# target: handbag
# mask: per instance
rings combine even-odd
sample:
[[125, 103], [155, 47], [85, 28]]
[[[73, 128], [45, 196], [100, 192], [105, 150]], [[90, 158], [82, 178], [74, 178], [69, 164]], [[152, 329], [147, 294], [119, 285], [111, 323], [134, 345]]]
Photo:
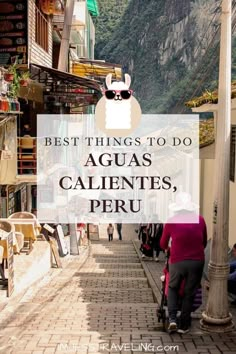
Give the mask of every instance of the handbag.
[[140, 248], [140, 250], [145, 256], [152, 257], [153, 251], [152, 253], [152, 248], [149, 244], [145, 243], [147, 244], [142, 244]]

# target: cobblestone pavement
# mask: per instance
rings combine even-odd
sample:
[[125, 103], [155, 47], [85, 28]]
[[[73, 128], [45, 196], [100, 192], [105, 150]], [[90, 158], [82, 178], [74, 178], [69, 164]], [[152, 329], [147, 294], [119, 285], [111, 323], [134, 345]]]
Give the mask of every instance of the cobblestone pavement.
[[[108, 242], [105, 235], [104, 229], [101, 229], [102, 236], [100, 240], [92, 243], [87, 260], [83, 263], [81, 257], [76, 257], [61, 270], [54, 269], [50, 275], [40, 283], [27, 291], [19, 302], [10, 302], [0, 313], [0, 353], [13, 353], [17, 354], [66, 353], [90, 354], [109, 353], [125, 354], [156, 353], [169, 353], [173, 352], [197, 354], [210, 353], [214, 354], [221, 353], [225, 354], [236, 353], [236, 334], [220, 335], [208, 335], [195, 330], [190, 334], [183, 336], [178, 334], [170, 335], [162, 331], [162, 326], [157, 322], [155, 295], [160, 285], [158, 281], [163, 265], [152, 262], [141, 262], [135, 247], [139, 244], [131, 242], [138, 237], [130, 227], [124, 227], [124, 240]], [[150, 277], [152, 277], [155, 289], [150, 288]]]
[[[147, 258], [143, 261], [141, 258], [141, 252], [139, 251], [140, 245], [140, 241], [138, 241], [136, 236], [136, 239], [133, 240], [135, 247], [136, 251], [138, 254], [142, 264], [148, 276], [149, 282], [153, 282], [152, 287], [154, 291], [155, 295], [155, 299], [159, 304], [161, 300], [161, 289], [162, 285], [160, 279], [161, 275], [163, 275], [163, 269], [165, 265], [165, 257], [163, 253], [160, 253], [159, 260], [160, 258], [160, 262], [158, 263], [152, 261]], [[198, 320], [201, 318], [201, 314], [203, 310], [204, 310], [206, 306], [207, 296], [207, 292], [204, 285], [204, 280], [203, 283], [203, 303], [201, 307], [194, 313], [192, 317]], [[234, 323], [236, 323], [236, 306], [230, 306], [230, 313], [231, 313], [233, 317]], [[199, 321], [194, 321], [194, 329], [195, 331], [199, 330]], [[236, 349], [235, 352], [236, 354]]]

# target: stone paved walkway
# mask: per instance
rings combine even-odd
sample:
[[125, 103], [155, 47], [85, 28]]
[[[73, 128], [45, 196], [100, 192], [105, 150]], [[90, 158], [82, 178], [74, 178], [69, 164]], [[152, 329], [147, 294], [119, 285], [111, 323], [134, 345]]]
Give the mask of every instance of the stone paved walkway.
[[227, 354], [236, 352], [236, 333], [225, 335], [210, 335], [195, 331], [184, 336], [178, 334], [170, 335], [162, 331], [162, 326], [157, 322], [156, 311], [157, 306], [155, 293], [150, 286], [145, 270], [149, 269], [148, 277], [152, 276], [156, 283], [155, 288], [159, 287], [156, 275], [162, 268], [159, 264], [150, 262], [149, 266], [142, 264], [132, 241], [136, 236], [130, 228], [124, 228], [124, 240], [108, 242], [103, 231], [101, 241], [91, 243], [89, 257], [85, 261], [80, 257], [76, 257], [61, 270], [55, 270], [42, 282], [27, 291], [19, 302], [10, 302], [0, 314], [0, 352], [6, 354], [11, 353], [20, 354], [73, 353], [84, 354], [115, 353], [124, 354], [157, 353], [169, 353], [173, 352], [197, 354], [210, 353], [215, 354], [220, 353]]
[[[148, 279], [152, 286], [152, 288], [154, 292], [155, 298], [158, 303], [160, 303], [161, 299], [161, 291], [162, 285], [160, 279], [161, 275], [163, 275], [163, 269], [165, 265], [165, 257], [163, 253], [162, 254], [161, 252], [159, 257], [160, 261], [159, 263], [153, 262], [152, 259], [147, 258], [144, 260], [141, 259], [141, 252], [139, 251], [140, 245], [140, 241], [138, 241], [136, 236], [133, 241], [137, 253], [138, 253], [141, 262], [148, 276]], [[207, 296], [207, 291], [205, 290], [205, 286], [203, 286], [203, 303], [201, 307], [193, 314], [193, 318], [198, 320], [198, 321], [194, 321], [194, 332], [198, 331], [199, 332], [199, 319], [201, 318], [201, 314], [203, 310], [204, 310], [206, 306]], [[231, 306], [230, 304], [230, 313], [231, 313], [233, 317], [234, 323], [236, 323], [236, 306]], [[236, 349], [235, 352], [236, 354]]]

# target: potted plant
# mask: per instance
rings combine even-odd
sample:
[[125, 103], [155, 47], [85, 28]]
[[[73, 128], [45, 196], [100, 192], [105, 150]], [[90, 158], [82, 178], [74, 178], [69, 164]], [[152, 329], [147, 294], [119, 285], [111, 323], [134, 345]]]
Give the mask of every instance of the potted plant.
[[10, 83], [8, 91], [8, 97], [15, 98], [17, 97], [19, 92], [20, 86], [19, 77], [16, 72], [16, 74], [14, 74], [14, 78], [12, 82]]
[[24, 87], [28, 86], [28, 84], [30, 76], [29, 71], [26, 71], [22, 73], [19, 79], [20, 86], [24, 86]]
[[14, 64], [12, 65], [10, 65], [7, 70], [7, 71], [4, 75], [4, 80], [8, 82], [12, 82], [14, 80], [14, 76], [16, 72], [16, 65]]

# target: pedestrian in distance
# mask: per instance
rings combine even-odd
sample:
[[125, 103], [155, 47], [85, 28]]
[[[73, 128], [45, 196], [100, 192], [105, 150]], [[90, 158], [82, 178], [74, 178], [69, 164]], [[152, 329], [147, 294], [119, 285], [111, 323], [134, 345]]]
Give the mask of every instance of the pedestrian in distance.
[[[146, 223], [142, 223], [141, 225], [140, 223], [139, 239], [141, 238], [142, 242], [141, 245], [141, 249], [144, 245], [145, 248], [147, 245], [150, 247], [150, 245], [147, 244], [149, 243], [148, 236], [148, 224]], [[145, 258], [146, 255], [143, 252], [142, 257], [143, 258]]]
[[148, 223], [145, 221], [147, 220], [146, 215], [142, 214], [141, 218], [142, 222], [142, 223], [139, 224], [138, 235], [138, 239], [142, 241], [142, 244], [145, 244], [147, 240], [147, 229]]
[[113, 240], [114, 226], [110, 223], [107, 228], [108, 240], [111, 241]]
[[[161, 250], [160, 245], [160, 241], [163, 231], [163, 225], [162, 223], [158, 221], [157, 223], [150, 223], [148, 226], [147, 230], [149, 239], [153, 240], [152, 241], [153, 249], [153, 260], [156, 260], [154, 261], [159, 262], [159, 255]], [[156, 214], [155, 219], [156, 220], [158, 220], [158, 216]]]
[[[195, 294], [200, 285], [202, 277], [205, 257], [204, 250], [207, 243], [207, 233], [206, 224], [204, 218], [196, 213], [198, 206], [191, 201], [191, 196], [187, 193], [180, 192], [176, 198], [176, 202], [169, 206], [170, 210], [176, 214], [169, 219], [164, 228], [162, 237], [160, 243], [162, 249], [167, 250], [171, 239], [169, 270], [169, 281], [167, 303], [169, 315], [169, 332], [176, 332], [184, 334], [189, 332], [191, 324], [191, 313]], [[177, 327], [178, 296], [183, 279], [184, 281], [184, 292], [181, 307], [181, 313]]]
[[141, 223], [139, 229], [138, 237], [140, 241], [141, 238], [142, 244], [146, 244], [147, 240], [147, 228], [148, 224], [146, 223]]
[[117, 228], [117, 231], [119, 236], [119, 240], [122, 240], [122, 231], [121, 233], [122, 229], [122, 223], [118, 223], [116, 224]]

